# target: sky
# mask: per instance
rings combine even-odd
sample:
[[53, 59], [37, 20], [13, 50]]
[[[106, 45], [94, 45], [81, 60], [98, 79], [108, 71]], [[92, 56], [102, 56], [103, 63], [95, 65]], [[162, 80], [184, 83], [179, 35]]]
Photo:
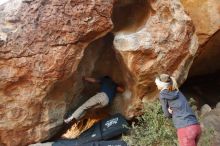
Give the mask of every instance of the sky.
[[10, 0], [0, 0], [0, 5], [8, 1]]

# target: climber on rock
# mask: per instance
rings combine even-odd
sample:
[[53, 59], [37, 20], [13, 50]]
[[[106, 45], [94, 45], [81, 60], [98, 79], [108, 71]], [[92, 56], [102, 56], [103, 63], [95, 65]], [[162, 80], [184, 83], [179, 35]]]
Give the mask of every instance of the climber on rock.
[[108, 76], [105, 76], [100, 79], [97, 79], [89, 77], [83, 77], [83, 81], [84, 80], [91, 83], [99, 83], [100, 85], [100, 92], [90, 98], [77, 109], [75, 110], [71, 116], [64, 120], [65, 123], [69, 123], [71, 121], [73, 122], [78, 120], [84, 116], [87, 110], [91, 109], [102, 108], [112, 103], [113, 100], [116, 95], [116, 92], [124, 92], [124, 88], [123, 87], [118, 85]]

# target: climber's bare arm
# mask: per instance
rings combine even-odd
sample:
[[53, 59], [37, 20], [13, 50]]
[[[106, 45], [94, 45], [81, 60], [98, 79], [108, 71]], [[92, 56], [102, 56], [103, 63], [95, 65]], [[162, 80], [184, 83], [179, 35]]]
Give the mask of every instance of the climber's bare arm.
[[[91, 83], [100, 83], [100, 80], [96, 79], [97, 78], [87, 77], [83, 77], [83, 81], [84, 80]], [[117, 90], [116, 88], [117, 92], [121, 93], [125, 91], [124, 87], [122, 86], [117, 86]]]
[[100, 81], [95, 78], [89, 77], [83, 77], [83, 81], [84, 80], [91, 83], [99, 83]]
[[117, 86], [117, 90], [116, 88], [117, 92], [122, 93], [125, 91], [124, 87], [120, 86]]

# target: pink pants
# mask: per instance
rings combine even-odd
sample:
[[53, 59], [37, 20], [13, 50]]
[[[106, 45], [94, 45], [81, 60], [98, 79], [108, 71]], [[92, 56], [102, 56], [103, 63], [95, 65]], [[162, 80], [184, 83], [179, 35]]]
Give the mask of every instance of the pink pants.
[[181, 146], [197, 146], [198, 141], [201, 134], [201, 129], [200, 125], [196, 124], [195, 125], [191, 125], [186, 127], [177, 129], [177, 133], [179, 144]]

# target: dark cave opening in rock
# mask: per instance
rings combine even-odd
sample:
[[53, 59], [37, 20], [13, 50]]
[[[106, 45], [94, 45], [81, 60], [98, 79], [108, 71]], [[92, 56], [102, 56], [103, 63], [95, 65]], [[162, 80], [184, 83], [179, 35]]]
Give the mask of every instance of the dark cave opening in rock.
[[[76, 95], [77, 99], [75, 98], [68, 101], [70, 102], [69, 109], [65, 117], [67, 117], [81, 105], [87, 100], [98, 92], [99, 92], [100, 85], [86, 82], [81, 80], [83, 76], [93, 77], [98, 79], [106, 75], [110, 76], [116, 83], [122, 85], [126, 88], [126, 81], [129, 80], [129, 77], [125, 79], [124, 74], [126, 72], [128, 72], [123, 64], [121, 60], [120, 54], [114, 49], [113, 42], [114, 36], [112, 33], [108, 33], [107, 35], [101, 38], [94, 41], [85, 49], [83, 57], [78, 67], [77, 72], [72, 78], [77, 78], [77, 83], [80, 88], [76, 88], [80, 90], [80, 94]], [[119, 106], [114, 104], [117, 102], [115, 101], [110, 105], [101, 109], [89, 110], [83, 118], [79, 122], [72, 125], [71, 126], [63, 125], [55, 136], [54, 136], [48, 141], [53, 141], [60, 138], [74, 138], [97, 122], [105, 118], [109, 117], [109, 116], [118, 112], [121, 113], [125, 112], [126, 104], [122, 104]], [[116, 100], [123, 100], [122, 98]], [[129, 82], [131, 83], [132, 78]], [[120, 93], [118, 96], [120, 97]]]
[[192, 77], [188, 78], [181, 88], [182, 92], [189, 98], [194, 98], [197, 102], [199, 109], [202, 105], [207, 104], [211, 106], [211, 107], [215, 107], [216, 105], [220, 100], [220, 90], [219, 92], [220, 86], [220, 78], [219, 73], [214, 73], [216, 74], [209, 74], [200, 76]]
[[189, 97], [193, 97], [198, 101], [198, 105], [200, 108], [203, 104], [207, 104], [213, 107], [220, 101], [220, 75], [219, 77], [220, 69], [220, 63], [219, 65], [220, 59], [220, 49], [219, 51], [220, 46], [219, 41], [220, 43], [220, 31], [217, 31], [208, 41], [205, 45], [201, 46], [200, 51], [199, 49], [199, 54], [195, 59], [189, 72], [188, 78], [181, 88]]
[[[91, 76], [96, 78], [100, 78], [103, 76], [110, 76], [116, 82], [120, 84], [124, 84], [123, 72], [119, 60], [119, 55], [113, 46], [113, 41], [114, 37], [112, 33], [109, 33], [101, 39], [102, 46], [98, 46], [98, 48], [96, 44], [93, 45], [96, 47], [92, 48], [87, 48], [85, 51], [85, 58], [91, 56], [91, 54], [87, 55], [86, 53], [89, 51], [91, 52], [95, 52], [95, 48], [96, 50], [100, 50], [98, 55], [98, 57], [96, 61], [93, 65], [94, 67], [90, 75]], [[82, 93], [83, 95], [87, 96], [91, 96], [91, 92], [98, 91], [98, 87], [96, 85], [95, 89], [94, 86], [88, 83], [85, 83], [85, 87]]]
[[112, 32], [117, 32], [121, 31], [131, 33], [137, 31], [146, 23], [148, 17], [152, 12], [153, 14], [153, 9], [152, 9], [148, 0], [117, 0], [115, 4], [113, 9], [112, 20], [114, 24], [114, 28], [113, 28]]
[[[144, 25], [150, 13], [153, 12], [147, 0], [118, 0], [115, 4], [113, 10], [112, 19], [114, 26], [113, 30], [103, 37], [96, 40], [89, 44], [85, 50], [83, 57], [78, 67], [77, 72], [72, 78], [77, 78], [77, 85], [80, 86], [73, 90], [81, 90], [80, 95], [75, 96], [80, 98], [71, 99], [67, 102], [70, 102], [69, 109], [67, 115], [71, 113], [75, 110], [84, 102], [92, 96], [99, 91], [99, 84], [93, 84], [81, 81], [83, 76], [89, 76], [93, 77], [98, 78], [105, 75], [112, 77], [115, 82], [122, 85], [126, 88], [133, 83], [132, 75], [131, 75], [123, 61], [120, 53], [115, 49], [113, 44], [114, 38], [114, 34], [120, 31], [131, 33], [136, 31]], [[83, 131], [94, 123], [94, 119], [100, 120], [106, 117], [115, 112], [124, 113], [127, 105], [128, 104], [119, 104], [121, 105], [109, 106], [100, 110], [101, 112], [98, 110], [89, 112], [85, 115], [85, 119], [81, 121], [75, 129], [70, 127], [62, 127], [60, 131], [51, 139], [48, 141], [52, 141], [60, 138], [62, 135], [67, 134], [66, 138], [70, 138], [74, 138], [74, 134], [78, 135], [79, 133], [73, 131]], [[71, 129], [69, 133], [66, 130]], [[134, 13], [138, 11], [138, 13]], [[68, 136], [72, 135], [71, 137]]]
[[[114, 81], [125, 86], [125, 88], [134, 82], [131, 75], [123, 61], [121, 54], [115, 49], [113, 44], [114, 38], [115, 33], [122, 31], [128, 32], [130, 33], [135, 32], [145, 24], [148, 17], [153, 11], [150, 4], [148, 0], [119, 0], [115, 2], [112, 14], [112, 19], [114, 26], [113, 30], [103, 37], [94, 41], [85, 49], [84, 56], [80, 64], [77, 72], [80, 77], [83, 75], [88, 76], [92, 76], [98, 78], [104, 75], [107, 75], [112, 77]], [[84, 101], [93, 95], [98, 91], [98, 85], [93, 85], [86, 83], [82, 83], [84, 84], [84, 88], [81, 93], [81, 96], [86, 97], [82, 101]], [[80, 100], [79, 103], [82, 103]]]

